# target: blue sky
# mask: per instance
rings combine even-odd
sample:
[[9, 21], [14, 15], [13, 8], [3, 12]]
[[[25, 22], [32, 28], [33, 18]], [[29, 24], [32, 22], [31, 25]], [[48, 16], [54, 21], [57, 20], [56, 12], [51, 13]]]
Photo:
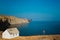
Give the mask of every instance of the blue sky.
[[26, 18], [31, 19], [34, 21], [59, 21], [60, 19], [60, 0], [0, 0], [0, 14], [11, 15], [13, 16]]

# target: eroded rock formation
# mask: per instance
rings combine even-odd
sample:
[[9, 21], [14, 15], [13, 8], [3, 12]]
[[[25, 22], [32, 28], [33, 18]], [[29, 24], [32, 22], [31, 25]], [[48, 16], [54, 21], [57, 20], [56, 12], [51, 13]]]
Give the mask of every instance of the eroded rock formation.
[[28, 23], [29, 21], [27, 19], [23, 18], [19, 18], [12, 16], [0, 16], [0, 20], [1, 18], [3, 22], [7, 20], [9, 20], [7, 21], [11, 24], [17, 24]]
[[24, 24], [29, 22], [27, 19], [23, 18], [17, 18], [13, 16], [0, 16], [0, 31], [4, 31], [8, 28], [15, 27], [17, 27], [18, 23], [19, 25]]

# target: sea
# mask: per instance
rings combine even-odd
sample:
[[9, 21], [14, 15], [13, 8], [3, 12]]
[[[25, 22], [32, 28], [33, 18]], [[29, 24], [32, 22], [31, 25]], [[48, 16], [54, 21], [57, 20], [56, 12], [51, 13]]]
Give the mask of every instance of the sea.
[[60, 21], [33, 21], [31, 22], [30, 22], [24, 25], [20, 25], [22, 26], [18, 27], [20, 37], [21, 36], [26, 36], [39, 35], [56, 35], [60, 34]]

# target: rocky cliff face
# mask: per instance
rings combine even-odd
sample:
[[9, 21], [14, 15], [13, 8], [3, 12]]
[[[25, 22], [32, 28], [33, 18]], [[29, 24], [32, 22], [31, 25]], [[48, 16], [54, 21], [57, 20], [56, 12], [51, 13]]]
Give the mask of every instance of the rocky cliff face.
[[0, 31], [5, 31], [7, 28], [18, 27], [18, 23], [20, 27], [22, 24], [25, 24], [29, 22], [27, 19], [23, 18], [19, 18], [12, 16], [0, 16]]
[[12, 16], [0, 16], [0, 20], [1, 18], [3, 22], [7, 20], [9, 20], [7, 21], [11, 24], [17, 24], [28, 23], [29, 21], [27, 19], [23, 18], [19, 18]]

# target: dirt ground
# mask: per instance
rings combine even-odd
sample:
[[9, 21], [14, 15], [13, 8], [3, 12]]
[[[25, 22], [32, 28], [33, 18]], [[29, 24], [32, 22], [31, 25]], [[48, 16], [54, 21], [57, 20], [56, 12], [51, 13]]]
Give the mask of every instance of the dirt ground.
[[0, 40], [60, 40], [60, 35], [39, 35], [35, 36], [20, 36], [12, 39], [8, 39], [0, 38]]

